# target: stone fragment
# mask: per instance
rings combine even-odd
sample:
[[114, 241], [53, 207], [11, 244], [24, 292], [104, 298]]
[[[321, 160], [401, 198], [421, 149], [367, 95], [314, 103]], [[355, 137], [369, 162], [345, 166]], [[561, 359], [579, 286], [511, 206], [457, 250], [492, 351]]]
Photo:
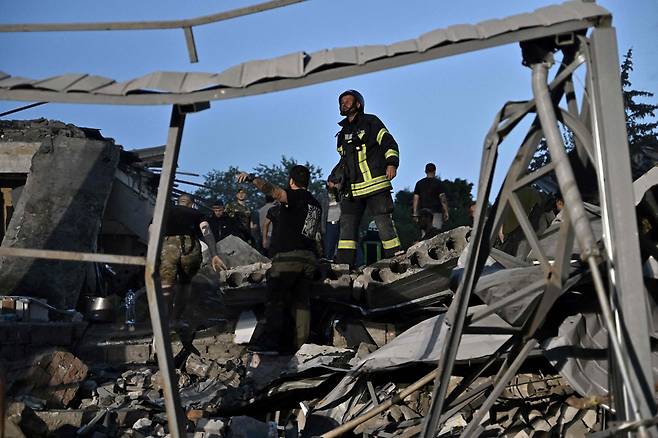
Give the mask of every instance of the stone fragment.
[[202, 358], [195, 354], [190, 354], [185, 363], [185, 369], [186, 373], [196, 376], [202, 379], [208, 378], [213, 379], [217, 378], [221, 371], [221, 369], [216, 362]]
[[139, 430], [144, 429], [151, 428], [152, 424], [152, 420], [148, 418], [140, 418], [133, 424], [132, 429]]
[[590, 430], [594, 428], [594, 427], [597, 422], [597, 411], [593, 409], [591, 409], [586, 411], [586, 412], [582, 418], [583, 423], [587, 426]]
[[15, 394], [25, 394], [45, 400], [47, 404], [53, 407], [67, 407], [76, 395], [81, 385], [87, 377], [88, 371], [87, 366], [71, 353], [63, 351], [54, 351], [39, 356], [26, 368], [14, 371], [9, 379], [12, 383], [11, 392]]
[[15, 416], [11, 416], [6, 419], [4, 426], [4, 438], [27, 438], [23, 432], [17, 423], [19, 421], [19, 417]]
[[204, 432], [210, 438], [218, 438], [222, 435], [225, 425], [221, 420], [215, 419], [201, 418], [196, 425], [196, 432]]
[[229, 269], [230, 268], [258, 263], [270, 263], [269, 259], [261, 254], [255, 249], [238, 237], [231, 235], [223, 239], [217, 243], [217, 251], [220, 256]]

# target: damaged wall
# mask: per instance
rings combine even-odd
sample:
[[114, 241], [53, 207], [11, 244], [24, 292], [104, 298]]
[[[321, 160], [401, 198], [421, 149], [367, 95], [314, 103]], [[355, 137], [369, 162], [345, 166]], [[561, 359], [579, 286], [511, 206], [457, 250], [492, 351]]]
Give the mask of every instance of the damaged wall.
[[[100, 223], [111, 188], [119, 157], [120, 148], [114, 144], [113, 140], [103, 138], [97, 130], [79, 128], [59, 122], [41, 119], [33, 121], [0, 121], [0, 146], [14, 142], [40, 143], [39, 148], [32, 158], [30, 172], [24, 189], [15, 209], [6, 234], [1, 246], [87, 252], [95, 252]], [[75, 262], [2, 257], [0, 261], [0, 294], [26, 295], [47, 299], [50, 304], [60, 308], [74, 308], [87, 271], [86, 264]]]

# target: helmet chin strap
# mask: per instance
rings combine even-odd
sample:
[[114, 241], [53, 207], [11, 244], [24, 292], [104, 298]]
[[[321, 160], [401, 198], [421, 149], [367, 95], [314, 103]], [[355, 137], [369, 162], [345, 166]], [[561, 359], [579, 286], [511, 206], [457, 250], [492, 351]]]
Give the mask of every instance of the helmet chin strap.
[[344, 113], [341, 107], [340, 109], [340, 113], [342, 116], [349, 117], [349, 116], [357, 114], [358, 112], [357, 101], [353, 102], [349, 109], [345, 112]]

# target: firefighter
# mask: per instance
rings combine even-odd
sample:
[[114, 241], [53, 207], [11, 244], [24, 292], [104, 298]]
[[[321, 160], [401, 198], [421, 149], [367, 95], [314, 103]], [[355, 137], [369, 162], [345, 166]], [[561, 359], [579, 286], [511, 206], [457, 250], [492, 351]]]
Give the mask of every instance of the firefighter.
[[337, 150], [340, 156], [339, 162], [333, 170], [328, 180], [328, 187], [337, 187], [343, 196], [341, 201], [340, 234], [336, 262], [354, 265], [358, 238], [358, 230], [362, 217], [366, 213], [374, 219], [378, 229], [385, 257], [391, 257], [402, 249], [392, 218], [393, 207], [391, 180], [396, 176], [399, 163], [399, 152], [397, 143], [377, 116], [364, 113], [364, 98], [357, 90], [347, 90], [338, 96], [340, 114], [345, 117], [339, 124], [342, 128], [337, 135]]

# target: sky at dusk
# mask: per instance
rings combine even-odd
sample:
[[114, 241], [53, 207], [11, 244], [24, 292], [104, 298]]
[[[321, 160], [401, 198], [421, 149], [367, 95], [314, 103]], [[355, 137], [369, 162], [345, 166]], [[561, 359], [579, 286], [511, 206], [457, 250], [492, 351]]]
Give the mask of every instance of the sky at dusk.
[[[327, 174], [337, 160], [334, 135], [338, 130], [337, 94], [348, 88], [358, 89], [366, 98], [366, 110], [379, 116], [400, 145], [401, 165], [393, 186], [397, 190], [412, 186], [423, 174], [425, 162], [434, 161], [442, 178], [464, 178], [476, 184], [483, 139], [497, 111], [507, 101], [530, 99], [530, 70], [522, 66], [519, 45], [506, 46], [281, 92], [211, 103], [211, 109], [187, 117], [179, 164], [181, 170], [203, 174], [212, 169], [225, 169], [231, 164], [250, 171], [256, 164], [277, 162], [282, 154], [319, 165]], [[311, 52], [326, 48], [391, 43], [415, 37], [435, 29], [532, 11], [553, 2], [510, 0], [496, 2], [465, 0], [459, 2], [371, 0], [310, 0], [292, 6], [194, 28], [200, 63], [190, 65], [182, 30], [162, 30], [100, 32], [0, 33], [0, 70], [13, 75], [39, 79], [67, 73], [92, 73], [123, 81], [156, 71], [189, 71], [218, 72], [242, 62], [275, 57], [297, 51]], [[1, 23], [129, 21], [190, 18], [253, 4], [258, 1], [234, 1], [116, 0], [112, 2], [22, 0], [2, 3]], [[130, 106], [63, 104], [48, 104], [10, 116], [19, 119], [47, 118], [98, 129], [128, 150], [165, 144], [170, 106]], [[628, 48], [633, 48], [635, 68], [631, 78], [635, 88], [658, 93], [658, 2], [654, 0], [606, 0], [598, 2], [613, 13], [621, 58]], [[524, 133], [520, 131], [504, 143], [500, 161], [507, 164]], [[22, 106], [25, 102], [0, 102], [0, 112]], [[582, 89], [584, 78], [582, 67], [576, 77], [576, 86]]]

